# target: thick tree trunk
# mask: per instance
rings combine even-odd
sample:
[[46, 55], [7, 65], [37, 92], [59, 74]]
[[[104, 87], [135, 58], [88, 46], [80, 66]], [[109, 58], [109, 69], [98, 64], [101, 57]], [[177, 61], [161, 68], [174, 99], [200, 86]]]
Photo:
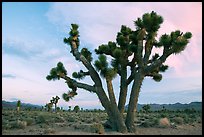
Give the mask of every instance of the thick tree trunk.
[[117, 131], [124, 133], [128, 132], [127, 131], [126, 125], [125, 125], [123, 117], [120, 113], [117, 106], [115, 97], [112, 84], [111, 80], [107, 79], [106, 79], [108, 91], [111, 104], [111, 107], [113, 118], [109, 119], [113, 122], [111, 124], [114, 129], [115, 127]]
[[127, 77], [127, 68], [125, 67], [123, 67], [121, 71], [121, 78], [120, 82], [121, 84], [120, 89], [120, 93], [118, 105], [118, 108], [121, 114], [122, 115], [123, 115], [125, 107], [126, 100], [127, 94], [127, 81], [126, 83]]
[[126, 119], [125, 123], [129, 132], [135, 132], [134, 118], [135, 116], [136, 108], [138, 100], [139, 94], [143, 79], [144, 79], [144, 75], [143, 75], [140, 70], [139, 72], [137, 72], [135, 77], [131, 92], [130, 99], [128, 107], [128, 110]]
[[[127, 132], [127, 129], [124, 123], [122, 116], [121, 116], [119, 111], [117, 105], [114, 108], [112, 105], [109, 100], [104, 90], [103, 89], [101, 80], [98, 74], [95, 70], [91, 63], [87, 61], [85, 57], [79, 53], [78, 49], [76, 48], [76, 44], [73, 40], [72, 42], [72, 46], [73, 54], [76, 58], [76, 59], [80, 60], [83, 64], [89, 71], [91, 79], [94, 81], [95, 85], [95, 90], [98, 97], [101, 102], [102, 105], [105, 109], [109, 117], [111, 124], [112, 122], [112, 127], [116, 128], [117, 131], [122, 132], [122, 133]], [[112, 106], [113, 108], [112, 110]]]

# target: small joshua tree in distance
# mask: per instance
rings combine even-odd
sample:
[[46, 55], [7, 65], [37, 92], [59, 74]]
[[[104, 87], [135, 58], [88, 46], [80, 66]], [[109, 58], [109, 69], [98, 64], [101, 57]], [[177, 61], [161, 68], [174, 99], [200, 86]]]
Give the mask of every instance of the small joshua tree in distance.
[[20, 110], [21, 105], [21, 101], [19, 99], [17, 102], [17, 112], [21, 111]]
[[75, 106], [73, 111], [77, 112], [75, 113], [79, 112], [80, 108], [77, 104], [76, 106]]

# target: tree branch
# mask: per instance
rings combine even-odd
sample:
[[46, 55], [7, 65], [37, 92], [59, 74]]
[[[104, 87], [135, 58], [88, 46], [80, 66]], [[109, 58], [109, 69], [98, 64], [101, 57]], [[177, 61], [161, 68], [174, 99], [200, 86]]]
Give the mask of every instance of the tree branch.
[[145, 51], [144, 60], [143, 60], [145, 65], [149, 63], [148, 62], [152, 49], [153, 46], [149, 40], [145, 43]]
[[76, 47], [76, 42], [74, 41], [71, 42], [71, 48], [72, 46], [73, 55], [77, 58], [75, 59], [80, 60], [89, 71], [91, 77], [94, 82], [95, 82], [96, 86], [101, 86], [102, 88], [102, 83], [98, 74], [94, 68], [91, 64], [91, 63], [87, 61], [85, 57], [79, 53], [78, 49], [76, 48], [77, 46]]
[[152, 63], [151, 64], [151, 65], [145, 67], [144, 71], [146, 75], [147, 74], [151, 72], [151, 71], [162, 65], [162, 63], [166, 61], [166, 58], [169, 56], [165, 54], [163, 54], [160, 58]]
[[96, 92], [95, 87], [84, 83], [78, 82], [76, 80], [72, 79], [69, 77], [64, 75], [60, 75], [61, 78], [65, 80], [66, 80], [66, 84], [68, 82], [72, 82], [75, 87], [76, 85], [76, 87], [84, 89], [92, 92]]
[[139, 67], [136, 67], [132, 68], [132, 69], [131, 73], [126, 82], [128, 86], [132, 81], [133, 81], [137, 70], [139, 69]]
[[136, 57], [137, 57], [136, 60], [137, 58], [138, 66], [141, 68], [145, 67], [144, 66], [143, 59], [142, 59], [143, 45], [143, 40], [140, 40], [138, 43], [138, 49]]

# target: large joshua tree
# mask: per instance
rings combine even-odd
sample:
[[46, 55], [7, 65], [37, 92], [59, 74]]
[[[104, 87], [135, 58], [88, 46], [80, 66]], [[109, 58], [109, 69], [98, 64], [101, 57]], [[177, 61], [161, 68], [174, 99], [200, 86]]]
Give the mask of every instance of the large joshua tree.
[[[184, 33], [178, 30], [174, 31], [169, 34], [164, 34], [157, 40], [157, 33], [160, 27], [163, 22], [163, 18], [155, 12], [153, 11], [150, 13], [146, 13], [135, 21], [134, 22], [136, 29], [133, 30], [123, 24], [120, 31], [117, 35], [116, 42], [109, 41], [108, 44], [102, 44], [94, 51], [99, 55], [97, 60], [93, 63], [92, 53], [86, 48], [82, 48], [80, 51], [79, 33], [77, 24], [71, 24], [71, 28], [68, 38], [64, 38], [64, 42], [70, 46], [72, 55], [86, 67], [86, 71], [81, 70], [72, 74], [72, 78], [68, 76], [66, 70], [61, 62], [57, 63], [57, 67], [51, 69], [50, 73], [47, 77], [48, 80], [64, 79], [68, 86], [71, 90], [63, 94], [63, 96], [67, 101], [77, 95], [77, 88], [84, 89], [97, 95], [102, 105], [105, 109], [109, 117], [108, 121], [113, 129], [123, 133], [128, 132], [126, 131], [133, 132], [135, 131], [134, 119], [141, 86], [145, 77], [150, 77], [157, 82], [161, 81], [162, 77], [161, 73], [167, 71], [168, 66], [164, 64], [169, 55], [181, 53], [189, 42], [189, 40], [193, 35], [189, 32]], [[120, 93], [118, 102], [116, 102], [112, 81], [116, 76], [120, 76]], [[123, 114], [128, 90], [128, 86], [132, 86], [131, 88], [127, 114], [126, 119], [123, 118]], [[90, 77], [95, 84], [91, 85], [86, 83], [78, 82], [87, 76]], [[162, 48], [163, 52], [161, 55], [152, 53], [152, 48]], [[105, 92], [101, 78], [106, 80], [108, 95]], [[107, 61], [107, 57], [111, 57], [112, 61], [110, 65]]]

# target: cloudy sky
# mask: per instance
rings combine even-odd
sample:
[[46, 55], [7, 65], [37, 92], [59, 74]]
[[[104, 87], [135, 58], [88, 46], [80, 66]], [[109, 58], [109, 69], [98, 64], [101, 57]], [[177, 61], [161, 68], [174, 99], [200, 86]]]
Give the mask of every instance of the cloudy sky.
[[[46, 3], [42, 2], [38, 3], [20, 3], [4, 2], [2, 5], [2, 89], [2, 100], [15, 101], [19, 99], [26, 103], [31, 103], [41, 105], [45, 105], [52, 97], [57, 95], [61, 97], [61, 94], [69, 90], [63, 80], [57, 81], [47, 81], [46, 77], [52, 67], [55, 67], [59, 61], [63, 62], [68, 72], [69, 77], [74, 71], [78, 71], [81, 69], [85, 69], [80, 62], [76, 61], [70, 53], [70, 48], [63, 43], [63, 38], [67, 36], [70, 29], [70, 24], [75, 23], [79, 24], [80, 38], [81, 47], [87, 47], [91, 50], [96, 58], [94, 51], [99, 45], [107, 43], [109, 41], [115, 41], [116, 35], [122, 25], [126, 25], [135, 30], [133, 21], [147, 12], [155, 11], [164, 18], [164, 22], [161, 27], [158, 33], [158, 37], [165, 33], [169, 33], [178, 29], [184, 32], [188, 31], [192, 32], [193, 36], [186, 48], [181, 54], [170, 56], [165, 63], [169, 65], [169, 68], [163, 76], [163, 80], [158, 83], [149, 78], [144, 79], [139, 98], [139, 103], [143, 104], [150, 103], [174, 103], [179, 102], [184, 103], [188, 103], [192, 101], [202, 101], [202, 10], [202, 3], [177, 3], [166, 3], [152, 3], [146, 2], [124, 3], [61, 3]], [[66, 102], [61, 99], [59, 101], [59, 106], [65, 107], [78, 105], [84, 108], [102, 108], [97, 96], [84, 90], [78, 89], [78, 96], [69, 102]], [[113, 82], [117, 100], [119, 95], [118, 77]], [[83, 82], [93, 83], [88, 77]], [[161, 53], [162, 50], [154, 49], [155, 52]], [[128, 98], [126, 104], [130, 101]]]

